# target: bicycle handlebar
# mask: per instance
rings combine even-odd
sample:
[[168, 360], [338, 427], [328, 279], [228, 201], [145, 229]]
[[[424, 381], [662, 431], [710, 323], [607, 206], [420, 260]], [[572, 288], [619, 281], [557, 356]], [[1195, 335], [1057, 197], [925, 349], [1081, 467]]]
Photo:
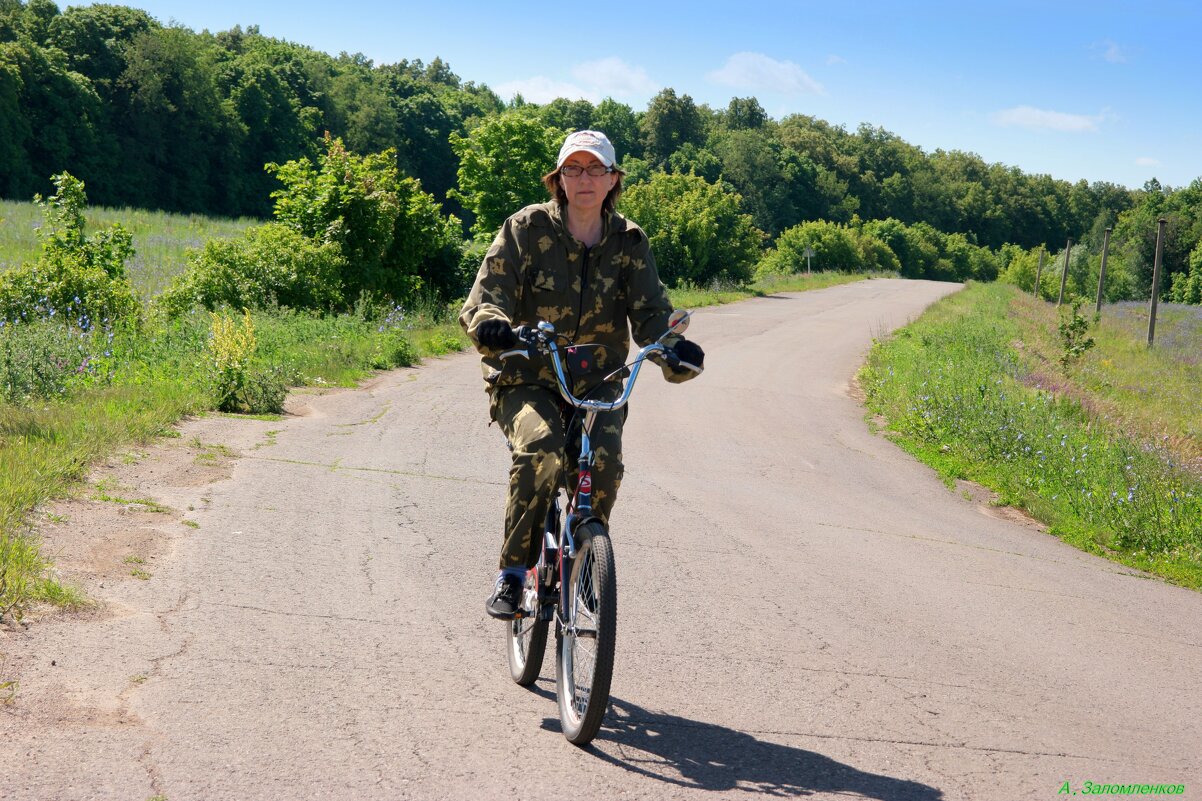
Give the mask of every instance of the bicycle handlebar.
[[540, 353], [549, 354], [561, 395], [565, 401], [576, 408], [598, 412], [610, 412], [621, 408], [628, 402], [641, 368], [648, 357], [660, 353], [670, 368], [697, 369], [682, 362], [672, 349], [667, 347], [659, 340], [642, 348], [632, 362], [611, 373], [609, 377], [628, 367], [631, 372], [618, 399], [613, 401], [584, 400], [574, 396], [565, 376], [565, 370], [557, 342], [554, 326], [549, 322], [541, 321], [536, 328], [521, 326], [512, 330], [519, 341]]

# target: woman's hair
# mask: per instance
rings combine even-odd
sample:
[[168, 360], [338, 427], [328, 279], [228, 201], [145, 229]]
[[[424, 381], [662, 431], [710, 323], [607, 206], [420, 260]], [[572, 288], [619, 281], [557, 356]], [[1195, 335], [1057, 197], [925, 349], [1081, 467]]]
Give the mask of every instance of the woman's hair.
[[[542, 181], [552, 198], [556, 200], [563, 206], [568, 206], [568, 200], [559, 179], [559, 168], [541, 177]], [[610, 212], [614, 211], [623, 188], [622, 179], [625, 173], [615, 165], [613, 169], [617, 179], [615, 185], [609, 192], [603, 202], [603, 210]]]

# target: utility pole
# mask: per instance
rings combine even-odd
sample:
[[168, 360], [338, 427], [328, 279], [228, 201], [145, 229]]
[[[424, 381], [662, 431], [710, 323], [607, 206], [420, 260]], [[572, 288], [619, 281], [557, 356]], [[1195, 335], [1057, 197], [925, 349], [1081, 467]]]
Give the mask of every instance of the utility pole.
[[1107, 227], [1104, 233], [1104, 241], [1100, 267], [1098, 288], [1096, 304], [1096, 314], [1100, 314], [1103, 301], [1103, 291], [1106, 267], [1107, 263], [1109, 243], [1112, 229]]
[[1036, 299], [1040, 299], [1040, 280], [1044, 262], [1045, 254], [1045, 248], [1041, 245], [1039, 253], [1039, 258], [1033, 293], [1033, 295]]
[[1065, 252], [1065, 257], [1057, 304], [1058, 308], [1063, 302], [1069, 265], [1071, 252], [1073, 241], [1071, 237], [1067, 241]]
[[1150, 349], [1154, 344], [1155, 328], [1160, 282], [1163, 248], [1164, 233], [1167, 222], [1166, 218], [1162, 217], [1157, 220], [1158, 226], [1155, 253], [1152, 292], [1150, 304], [1150, 313], [1147, 344]]

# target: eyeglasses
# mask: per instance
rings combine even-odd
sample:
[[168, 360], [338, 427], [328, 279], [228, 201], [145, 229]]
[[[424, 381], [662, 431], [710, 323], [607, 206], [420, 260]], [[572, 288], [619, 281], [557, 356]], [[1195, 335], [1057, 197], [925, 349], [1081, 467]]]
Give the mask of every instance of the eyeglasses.
[[566, 177], [576, 178], [580, 176], [583, 172], [587, 172], [591, 177], [600, 177], [608, 173], [614, 172], [613, 168], [605, 166], [599, 163], [594, 163], [585, 168], [579, 165], [569, 164], [563, 165], [560, 169], [561, 174]]

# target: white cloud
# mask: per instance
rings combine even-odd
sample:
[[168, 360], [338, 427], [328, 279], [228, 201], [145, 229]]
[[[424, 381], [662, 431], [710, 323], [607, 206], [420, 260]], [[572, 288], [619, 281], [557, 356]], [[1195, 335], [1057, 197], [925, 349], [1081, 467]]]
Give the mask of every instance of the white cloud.
[[1149, 157], [1138, 157], [1135, 161], [1135, 165], [1146, 167], [1158, 166], [1162, 163], [1157, 159]]
[[508, 100], [519, 93], [528, 103], [544, 104], [560, 97], [571, 99], [586, 99], [593, 103], [600, 100], [596, 93], [571, 83], [553, 80], [544, 76], [536, 76], [531, 78], [505, 82], [494, 87], [494, 91], [504, 100]]
[[626, 101], [642, 101], [652, 96], [659, 87], [651, 79], [642, 67], [631, 65], [616, 57], [575, 64], [570, 71], [574, 81], [563, 81], [541, 75], [502, 83], [493, 88], [501, 98], [507, 100], [519, 93], [528, 102], [544, 104], [560, 97], [571, 99], [584, 99], [596, 104], [605, 97], [612, 97]]
[[649, 77], [646, 71], [641, 67], [630, 65], [615, 56], [599, 60], [577, 64], [572, 69], [572, 76], [591, 90], [593, 94], [621, 98], [640, 98], [653, 95], [659, 88]]
[[731, 56], [722, 68], [707, 74], [707, 79], [713, 83], [745, 90], [775, 92], [787, 94], [824, 94], [823, 86], [809, 76], [794, 62], [776, 60], [760, 53], [742, 52]]
[[1101, 51], [1101, 58], [1110, 63], [1126, 63], [1129, 59], [1129, 49], [1120, 45], [1114, 41], [1109, 39], [1105, 39], [1094, 43], [1090, 47], [1096, 51]]
[[842, 57], [835, 54], [829, 54], [826, 60], [826, 64], [830, 66], [842, 64], [846, 64], [847, 63], [846, 59]]
[[994, 124], [1003, 127], [1020, 127], [1036, 130], [1050, 130], [1075, 133], [1097, 131], [1099, 123], [1104, 119], [1102, 115], [1092, 116], [1075, 114], [1039, 109], [1029, 106], [1020, 106], [992, 113], [991, 118]]

